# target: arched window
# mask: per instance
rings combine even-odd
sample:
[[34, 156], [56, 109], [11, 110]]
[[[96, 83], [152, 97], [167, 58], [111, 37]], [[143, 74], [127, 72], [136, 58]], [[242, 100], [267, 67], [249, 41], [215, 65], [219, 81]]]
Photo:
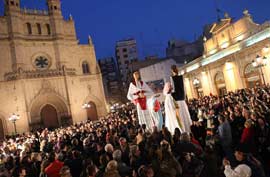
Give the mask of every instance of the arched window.
[[32, 28], [30, 23], [26, 23], [27, 29], [28, 34], [31, 35], [32, 33]]
[[220, 72], [217, 72], [214, 79], [216, 88], [218, 93], [218, 95], [222, 96], [226, 94], [227, 93], [225, 80], [223, 72], [219, 71]]
[[47, 32], [48, 35], [51, 35], [51, 31], [50, 26], [49, 24], [46, 24]]
[[90, 73], [89, 66], [88, 62], [86, 61], [85, 60], [82, 64], [82, 68], [83, 74], [89, 74]]
[[42, 34], [41, 27], [40, 23], [35, 24], [37, 25], [37, 30], [39, 35], [41, 35]]
[[244, 75], [247, 87], [250, 88], [252, 88], [256, 86], [257, 85], [261, 85], [262, 83], [261, 77], [260, 75], [260, 71], [251, 64], [253, 63], [248, 63], [250, 64], [247, 64], [244, 70]]

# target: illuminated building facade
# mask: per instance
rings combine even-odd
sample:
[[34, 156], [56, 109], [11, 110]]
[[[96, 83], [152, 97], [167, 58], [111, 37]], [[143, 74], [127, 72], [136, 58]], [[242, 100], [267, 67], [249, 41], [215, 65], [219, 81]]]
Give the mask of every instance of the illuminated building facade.
[[204, 55], [187, 64], [180, 68], [180, 71], [184, 76], [185, 87], [188, 98], [196, 98], [205, 95], [213, 94], [216, 95], [223, 95], [230, 91], [234, 91], [238, 89], [254, 87], [255, 85], [270, 84], [270, 23], [266, 22], [260, 25], [255, 23], [247, 10], [244, 10], [242, 18], [236, 21], [232, 21], [228, 14], [225, 14], [225, 17], [218, 22], [213, 24], [210, 31], [212, 35], [209, 39], [204, 38]]
[[[5, 0], [5, 14], [0, 17], [0, 124], [0, 139], [9, 134], [14, 133], [13, 123], [9, 118], [13, 115], [19, 115], [20, 119], [16, 121], [17, 132], [20, 133], [39, 128], [54, 128], [68, 124], [87, 120], [87, 118], [96, 119], [98, 115], [103, 117], [107, 113], [101, 75], [96, 59], [94, 46], [90, 37], [87, 44], [84, 45], [78, 44], [78, 40], [76, 35], [74, 22], [72, 17], [66, 20], [62, 15], [61, 4], [60, 0], [47, 0], [48, 11], [20, 8], [20, 0]], [[83, 110], [82, 105], [88, 104]]]

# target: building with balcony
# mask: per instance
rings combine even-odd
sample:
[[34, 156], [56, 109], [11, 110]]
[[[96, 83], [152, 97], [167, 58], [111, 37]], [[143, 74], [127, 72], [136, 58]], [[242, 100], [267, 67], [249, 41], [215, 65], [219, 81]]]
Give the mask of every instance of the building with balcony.
[[[0, 16], [0, 123], [0, 139], [5, 135], [14, 133], [13, 123], [8, 120], [12, 114], [19, 115], [20, 119], [16, 121], [17, 129], [19, 133], [31, 130], [37, 128], [53, 128], [72, 123], [83, 121], [89, 119], [96, 120], [98, 115], [102, 116], [106, 114], [105, 99], [102, 82], [102, 76], [96, 61], [94, 46], [90, 37], [88, 44], [83, 45], [79, 44], [76, 35], [73, 17], [65, 20], [62, 15], [60, 0], [47, 0], [48, 11], [20, 9], [20, 0], [5, 0], [4, 11], [4, 16]], [[90, 105], [86, 110], [81, 107], [86, 103]]]
[[132, 72], [132, 68], [129, 67], [131, 63], [132, 63], [138, 60], [137, 44], [135, 39], [125, 39], [127, 40], [123, 40], [119, 41], [116, 43], [115, 52], [117, 63], [117, 65], [119, 70], [119, 74], [121, 81], [122, 86], [123, 84], [123, 91], [126, 92], [127, 92], [128, 85], [126, 85], [130, 78], [129, 73]]
[[219, 95], [223, 95], [230, 91], [236, 91], [234, 90], [250, 87], [254, 87], [255, 85], [270, 84], [270, 66], [269, 62], [270, 54], [270, 23], [266, 22], [262, 24], [258, 24], [254, 22], [252, 17], [249, 12], [245, 10], [242, 17], [238, 20], [234, 21], [228, 14], [225, 14], [223, 19], [211, 25], [211, 38], [204, 38], [204, 52], [202, 56], [179, 68], [181, 73], [184, 74], [184, 81], [188, 98], [194, 98], [210, 94]]

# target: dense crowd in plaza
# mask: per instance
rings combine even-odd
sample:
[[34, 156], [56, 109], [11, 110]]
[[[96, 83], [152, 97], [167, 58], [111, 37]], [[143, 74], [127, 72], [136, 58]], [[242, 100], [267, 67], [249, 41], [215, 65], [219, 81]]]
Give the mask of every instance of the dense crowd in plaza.
[[226, 95], [220, 97], [211, 95], [187, 101], [193, 123], [191, 129], [193, 133], [182, 132], [177, 128], [172, 135], [164, 125], [160, 132], [156, 127], [153, 132], [148, 132], [145, 125], [139, 126], [135, 107], [131, 104], [125, 105], [96, 122], [89, 121], [53, 130], [47, 129], [6, 138], [0, 145], [1, 156], [0, 161], [0, 177], [20, 176], [35, 177], [122, 177], [128, 176], [139, 177], [217, 177], [226, 175], [228, 177], [261, 177], [269, 175], [270, 163], [270, 87], [268, 86], [230, 92]]

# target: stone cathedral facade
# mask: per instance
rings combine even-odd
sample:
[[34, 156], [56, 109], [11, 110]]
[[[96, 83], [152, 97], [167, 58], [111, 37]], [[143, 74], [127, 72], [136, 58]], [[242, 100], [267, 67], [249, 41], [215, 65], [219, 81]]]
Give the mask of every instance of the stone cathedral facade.
[[[0, 134], [0, 138], [8, 134], [12, 134], [15, 128], [13, 123], [9, 121], [9, 117], [14, 114], [21, 118], [15, 122], [18, 133], [44, 127], [53, 128], [68, 124], [84, 121], [88, 119], [95, 120], [99, 116], [103, 116], [107, 113], [101, 74], [96, 59], [94, 47], [90, 36], [88, 44], [84, 45], [79, 44], [76, 35], [74, 22], [71, 16], [68, 20], [63, 19], [60, 0], [47, 0], [48, 11], [27, 9], [20, 8], [20, 0], [5, 0], [4, 12], [4, 16], [0, 16]], [[91, 105], [86, 108], [81, 107], [85, 104]]]

